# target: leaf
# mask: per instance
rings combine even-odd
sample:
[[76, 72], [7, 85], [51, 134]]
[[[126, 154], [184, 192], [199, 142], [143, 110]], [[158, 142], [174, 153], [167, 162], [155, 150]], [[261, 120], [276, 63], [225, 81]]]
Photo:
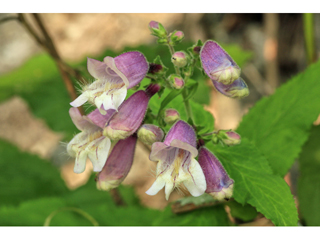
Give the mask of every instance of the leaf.
[[0, 183], [1, 187], [0, 196], [0, 205], [16, 205], [24, 201], [41, 197], [50, 196], [56, 196], [64, 194], [68, 192], [68, 190], [64, 182], [61, 178], [60, 173], [56, 167], [46, 160], [42, 160], [37, 156], [22, 152], [14, 146], [4, 141], [0, 141], [0, 168], [3, 170], [0, 176]]
[[248, 203], [253, 206], [267, 218], [271, 220], [276, 226], [296, 226], [298, 219], [297, 210], [295, 206], [294, 200], [289, 188], [285, 181], [279, 176], [273, 174], [265, 157], [246, 139], [242, 139], [241, 144], [231, 147], [223, 147], [219, 145], [208, 144], [207, 146], [217, 157], [221, 162], [229, 175], [234, 181], [234, 192], [233, 196], [236, 201], [242, 204]]
[[257, 215], [258, 214], [255, 208], [248, 204], [243, 205], [235, 201], [231, 201], [227, 202], [227, 204], [230, 208], [231, 212], [231, 215], [236, 218], [239, 219], [243, 220], [244, 222], [248, 222], [253, 220]]
[[225, 211], [223, 206], [220, 205], [218, 206], [201, 208], [193, 211], [177, 215], [172, 213], [170, 205], [159, 215], [159, 217], [154, 220], [152, 224], [154, 226], [229, 226], [230, 224], [228, 217]]
[[284, 176], [295, 160], [297, 158], [302, 146], [308, 138], [310, 129], [312, 124], [316, 119], [320, 111], [320, 101], [317, 101], [320, 95], [320, 83], [319, 79], [320, 71], [320, 61], [308, 67], [303, 73], [296, 76], [291, 80], [284, 84], [271, 96], [265, 97], [256, 104], [243, 119], [237, 131], [241, 136], [246, 138], [256, 145], [267, 158], [274, 173]]
[[320, 147], [320, 126], [314, 126], [311, 131], [310, 137], [306, 143], [303, 147], [299, 158], [300, 174], [298, 181], [298, 192], [299, 206], [302, 218], [308, 226], [320, 226], [320, 186]]

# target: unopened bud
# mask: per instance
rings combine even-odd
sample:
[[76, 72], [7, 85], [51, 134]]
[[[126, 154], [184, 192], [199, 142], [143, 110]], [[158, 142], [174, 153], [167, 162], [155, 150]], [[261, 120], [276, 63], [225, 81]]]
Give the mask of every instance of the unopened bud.
[[167, 32], [161, 23], [155, 21], [151, 21], [149, 24], [149, 28], [152, 34], [153, 35], [159, 38], [166, 38], [167, 36]]
[[220, 130], [218, 134], [220, 138], [223, 143], [230, 146], [240, 144], [241, 140], [241, 138], [239, 134], [233, 131], [229, 130]]
[[198, 57], [200, 53], [201, 49], [201, 48], [203, 45], [202, 41], [200, 40], [198, 40], [198, 42], [189, 48], [188, 47], [188, 51], [195, 57]]
[[148, 73], [154, 75], [165, 75], [168, 69], [163, 63], [161, 60], [160, 56], [157, 56], [152, 63], [149, 64], [149, 69]]
[[184, 87], [185, 83], [183, 79], [180, 75], [175, 74], [171, 74], [168, 78], [168, 80], [171, 86], [175, 89], [180, 89]]
[[148, 145], [152, 145], [155, 142], [161, 142], [164, 136], [164, 133], [161, 128], [155, 125], [151, 124], [143, 124], [140, 128], [137, 133], [139, 140]]
[[164, 119], [165, 123], [170, 124], [170, 125], [175, 123], [176, 121], [180, 119], [180, 115], [178, 111], [174, 109], [169, 109], [171, 108], [164, 110]]
[[182, 41], [184, 37], [184, 33], [182, 31], [178, 31], [176, 30], [171, 34], [170, 39], [170, 41], [172, 45], [175, 45]]
[[180, 52], [175, 52], [172, 56], [171, 60], [174, 65], [180, 68], [184, 67], [186, 66], [188, 62], [188, 58], [186, 53], [182, 51], [178, 51]]

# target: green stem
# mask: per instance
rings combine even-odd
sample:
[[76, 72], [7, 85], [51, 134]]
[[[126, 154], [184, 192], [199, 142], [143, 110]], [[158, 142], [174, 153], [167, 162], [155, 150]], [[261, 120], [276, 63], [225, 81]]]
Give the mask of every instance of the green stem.
[[306, 47], [308, 64], [310, 64], [316, 61], [316, 56], [314, 36], [314, 21], [313, 14], [311, 13], [304, 13], [303, 16], [304, 31], [305, 43]]
[[56, 210], [49, 215], [46, 219], [44, 225], [45, 226], [50, 226], [50, 223], [53, 217], [58, 213], [64, 211], [72, 211], [76, 212], [84, 217], [88, 220], [94, 225], [92, 226], [99, 226], [98, 222], [90, 215], [84, 211], [80, 209], [73, 207], [66, 207]]

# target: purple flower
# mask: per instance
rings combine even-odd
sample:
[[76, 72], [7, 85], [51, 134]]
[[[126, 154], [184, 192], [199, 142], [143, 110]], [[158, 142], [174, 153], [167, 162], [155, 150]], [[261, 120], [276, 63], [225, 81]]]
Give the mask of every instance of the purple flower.
[[167, 201], [172, 191], [182, 183], [189, 191], [194, 196], [200, 196], [206, 191], [206, 183], [204, 175], [199, 164], [195, 159], [198, 154], [196, 147], [196, 136], [192, 127], [180, 119], [169, 131], [164, 141], [165, 142], [157, 142], [152, 145], [150, 156], [150, 160], [158, 162], [156, 173], [157, 177], [156, 180], [146, 193], [150, 195], [155, 195], [165, 186], [165, 192]]
[[138, 84], [144, 77], [147, 74], [149, 66], [143, 54], [139, 52], [134, 51], [124, 53], [114, 58], [110, 57], [105, 57], [103, 62], [89, 58], [88, 57], [87, 65], [89, 73], [96, 79], [93, 83], [83, 87], [81, 95], [70, 104], [74, 107], [79, 107], [88, 101], [96, 105], [99, 110], [102, 114], [106, 114], [105, 110], [112, 109], [118, 110], [118, 108], [124, 100], [127, 94], [127, 89], [131, 88]]
[[81, 132], [74, 136], [74, 138], [68, 143], [67, 147], [67, 151], [69, 155], [75, 158], [74, 173], [82, 173], [85, 169], [86, 163], [86, 159], [89, 158], [93, 165], [93, 170], [96, 172], [100, 172], [107, 158], [111, 144], [110, 139], [103, 136], [103, 130], [102, 128], [107, 121], [111, 118], [115, 110], [111, 109], [106, 111], [106, 115], [101, 115], [97, 108], [87, 116], [82, 116], [77, 108], [70, 108], [69, 113], [71, 118], [73, 122], [76, 126]]
[[228, 97], [235, 98], [239, 99], [245, 97], [249, 95], [249, 90], [246, 83], [244, 82], [242, 78], [239, 78], [232, 83], [233, 84], [228, 85], [215, 81], [212, 82], [217, 90], [218, 91]]
[[155, 142], [161, 141], [163, 139], [164, 135], [164, 133], [161, 128], [155, 125], [151, 124], [143, 124], [139, 129], [137, 133], [139, 140], [148, 145], [152, 145]]
[[135, 134], [123, 140], [119, 140], [112, 150], [102, 170], [97, 177], [97, 188], [100, 190], [107, 190], [118, 187], [128, 174], [132, 166], [137, 138]]
[[205, 176], [207, 186], [206, 193], [209, 193], [214, 198], [218, 200], [228, 199], [232, 196], [233, 192], [233, 185], [234, 181], [229, 177], [219, 160], [205, 147], [201, 147], [199, 150], [199, 159], [198, 161], [202, 169]]
[[141, 90], [136, 92], [131, 96], [119, 107], [119, 111], [113, 115], [112, 119], [108, 123], [105, 127], [103, 133], [106, 136], [114, 140], [124, 139], [131, 135], [136, 131], [137, 131], [141, 124], [144, 119], [150, 97], [160, 90], [160, 85], [156, 84], [150, 84], [146, 90], [146, 91]]

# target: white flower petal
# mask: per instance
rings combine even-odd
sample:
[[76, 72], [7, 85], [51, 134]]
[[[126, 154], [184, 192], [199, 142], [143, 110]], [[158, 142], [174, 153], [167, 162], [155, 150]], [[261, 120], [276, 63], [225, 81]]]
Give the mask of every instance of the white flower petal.
[[154, 195], [158, 193], [165, 185], [165, 181], [160, 177], [157, 177], [156, 181], [153, 184], [149, 189], [149, 190], [146, 191], [146, 194], [150, 195]]
[[113, 98], [112, 96], [113, 104], [114, 108], [115, 106], [116, 111], [125, 99], [127, 94], [127, 88], [125, 86], [121, 88], [113, 93]]
[[88, 153], [88, 156], [92, 163], [94, 172], [100, 172], [105, 164], [106, 161], [108, 156], [111, 144], [111, 143], [110, 139], [103, 136], [104, 137], [101, 137], [95, 141], [94, 141], [86, 148]]
[[200, 165], [195, 159], [191, 159], [190, 166], [189, 164], [189, 169], [184, 168], [183, 170], [181, 167], [181, 172], [180, 174], [182, 178], [184, 178], [183, 182], [186, 188], [187, 188], [191, 195], [196, 197], [202, 195], [205, 191], [207, 187], [205, 177], [202, 170]]
[[87, 153], [85, 151], [81, 151], [77, 156], [75, 160], [74, 171], [76, 173], [82, 173], [85, 169], [86, 165]]
[[173, 181], [166, 181], [165, 190], [165, 196], [166, 200], [168, 200], [170, 195], [174, 189], [175, 185], [174, 187]]
[[86, 93], [85, 92], [83, 93], [79, 96], [72, 102], [69, 104], [74, 107], [78, 107], [82, 105], [86, 102], [88, 101], [88, 97]]

